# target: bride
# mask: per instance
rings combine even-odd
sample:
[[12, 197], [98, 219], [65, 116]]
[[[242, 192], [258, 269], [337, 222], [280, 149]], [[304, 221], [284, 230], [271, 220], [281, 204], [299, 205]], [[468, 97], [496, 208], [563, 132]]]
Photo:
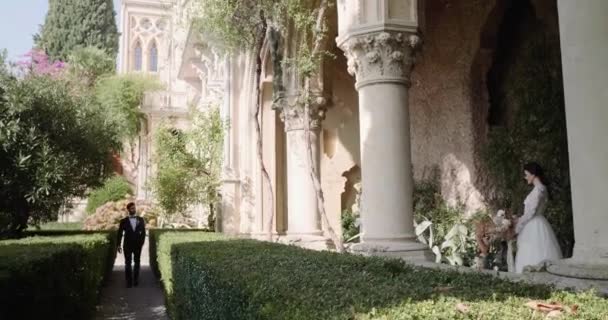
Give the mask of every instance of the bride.
[[525, 181], [530, 185], [534, 186], [533, 190], [529, 193], [524, 202], [524, 214], [517, 221], [515, 228], [517, 235], [517, 252], [515, 260], [515, 273], [522, 273], [525, 266], [532, 265], [536, 265], [546, 260], [557, 260], [562, 258], [562, 254], [556, 237], [549, 223], [543, 215], [549, 199], [549, 193], [541, 166], [536, 163], [529, 163], [524, 166]]

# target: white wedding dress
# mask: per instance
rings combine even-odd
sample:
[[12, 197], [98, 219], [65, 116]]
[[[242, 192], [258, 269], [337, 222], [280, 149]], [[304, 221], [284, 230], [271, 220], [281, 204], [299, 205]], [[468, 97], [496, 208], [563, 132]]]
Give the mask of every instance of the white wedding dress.
[[546, 187], [541, 182], [535, 181], [534, 189], [529, 193], [524, 202], [524, 214], [519, 220], [516, 226], [517, 238], [517, 251], [515, 261], [515, 273], [522, 273], [525, 266], [532, 265], [537, 265], [546, 260], [557, 260], [562, 258], [561, 250], [554, 232], [549, 223], [543, 215], [548, 203], [548, 195]]

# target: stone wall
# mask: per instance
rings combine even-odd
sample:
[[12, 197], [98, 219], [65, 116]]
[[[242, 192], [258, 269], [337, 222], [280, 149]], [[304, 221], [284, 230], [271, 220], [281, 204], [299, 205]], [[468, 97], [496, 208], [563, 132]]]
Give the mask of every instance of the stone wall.
[[[484, 193], [491, 189], [480, 158], [481, 149], [486, 142], [490, 104], [487, 83], [487, 74], [492, 66], [496, 48], [499, 27], [503, 20], [508, 0], [472, 1], [428, 0], [425, 5], [425, 28], [423, 32], [423, 45], [414, 69], [410, 94], [410, 106], [414, 176], [416, 180], [431, 179], [437, 171], [439, 175], [442, 193], [451, 205], [463, 203], [468, 214], [484, 207]], [[556, 0], [531, 0], [536, 16], [549, 25], [557, 32]]]
[[[479, 159], [480, 146], [484, 143], [487, 129], [486, 120], [489, 107], [487, 88], [485, 81], [486, 74], [491, 66], [493, 39], [503, 15], [503, 5], [494, 1], [460, 1], [428, 0], [426, 4], [426, 23], [423, 37], [424, 43], [415, 66], [410, 93], [410, 107], [414, 176], [416, 180], [439, 178], [444, 196], [452, 206], [462, 202], [469, 213], [484, 207], [484, 198], [479, 190], [484, 189], [485, 182]], [[332, 95], [332, 105], [324, 122], [322, 170], [322, 179], [326, 196], [326, 208], [338, 224], [340, 211], [350, 207], [354, 198], [353, 180], [360, 179], [359, 131], [358, 122], [358, 102], [353, 79], [346, 71], [346, 64], [341, 51], [336, 51], [336, 58], [326, 65], [326, 84]], [[336, 195], [341, 193], [341, 199], [336, 199]]]
[[432, 179], [435, 172], [439, 172], [442, 193], [451, 205], [463, 203], [469, 213], [484, 207], [483, 196], [479, 190], [483, 189], [483, 180], [478, 157], [479, 147], [483, 143], [486, 127], [485, 123], [488, 107], [484, 70], [489, 66], [488, 56], [481, 46], [482, 30], [486, 28], [486, 22], [493, 12], [495, 8], [495, 1], [457, 1], [431, 0], [426, 2], [426, 26], [423, 32], [423, 46], [414, 69], [410, 94], [410, 103], [412, 142], [412, 153], [415, 179]]
[[336, 60], [331, 60], [325, 67], [326, 78], [325, 82], [326, 90], [331, 93], [330, 105], [326, 117], [323, 123], [321, 166], [321, 181], [323, 190], [325, 194], [325, 207], [333, 228], [340, 234], [341, 228], [341, 212], [351, 207], [354, 201], [355, 195], [353, 184], [360, 181], [360, 152], [358, 95], [355, 89], [355, 80], [347, 71], [346, 59], [336, 47], [333, 48]]

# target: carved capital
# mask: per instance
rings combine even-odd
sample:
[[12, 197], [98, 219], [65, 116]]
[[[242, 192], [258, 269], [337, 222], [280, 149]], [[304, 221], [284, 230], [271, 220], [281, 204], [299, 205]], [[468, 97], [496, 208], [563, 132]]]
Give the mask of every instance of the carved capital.
[[350, 74], [356, 76], [357, 84], [357, 89], [370, 84], [381, 82], [393, 82], [402, 83], [409, 86], [411, 70], [414, 64], [415, 52], [420, 43], [420, 38], [416, 34], [404, 32], [392, 31], [383, 31], [351, 36], [341, 43], [340, 46], [348, 60], [348, 70]]
[[322, 96], [316, 96], [308, 98], [311, 101], [306, 101], [306, 98], [300, 97], [290, 102], [288, 98], [282, 98], [276, 102], [277, 109], [280, 109], [280, 117], [285, 125], [285, 131], [304, 130], [305, 128], [305, 106], [308, 102], [308, 118], [310, 130], [317, 130], [321, 128], [322, 121], [325, 119], [327, 108], [327, 99]]

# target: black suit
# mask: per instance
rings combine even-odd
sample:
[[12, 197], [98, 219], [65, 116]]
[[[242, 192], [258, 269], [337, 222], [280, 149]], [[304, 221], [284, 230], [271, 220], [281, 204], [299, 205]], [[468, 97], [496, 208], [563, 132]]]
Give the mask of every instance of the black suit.
[[[127, 284], [130, 287], [134, 282], [137, 286], [139, 273], [141, 252], [145, 239], [146, 234], [145, 225], [145, 220], [140, 217], [136, 217], [136, 226], [134, 231], [128, 216], [120, 221], [118, 233], [118, 238], [117, 245], [120, 246], [124, 231], [124, 238], [123, 251], [125, 259], [125, 273]], [[132, 277], [131, 262], [133, 258], [134, 262], [134, 273]]]

